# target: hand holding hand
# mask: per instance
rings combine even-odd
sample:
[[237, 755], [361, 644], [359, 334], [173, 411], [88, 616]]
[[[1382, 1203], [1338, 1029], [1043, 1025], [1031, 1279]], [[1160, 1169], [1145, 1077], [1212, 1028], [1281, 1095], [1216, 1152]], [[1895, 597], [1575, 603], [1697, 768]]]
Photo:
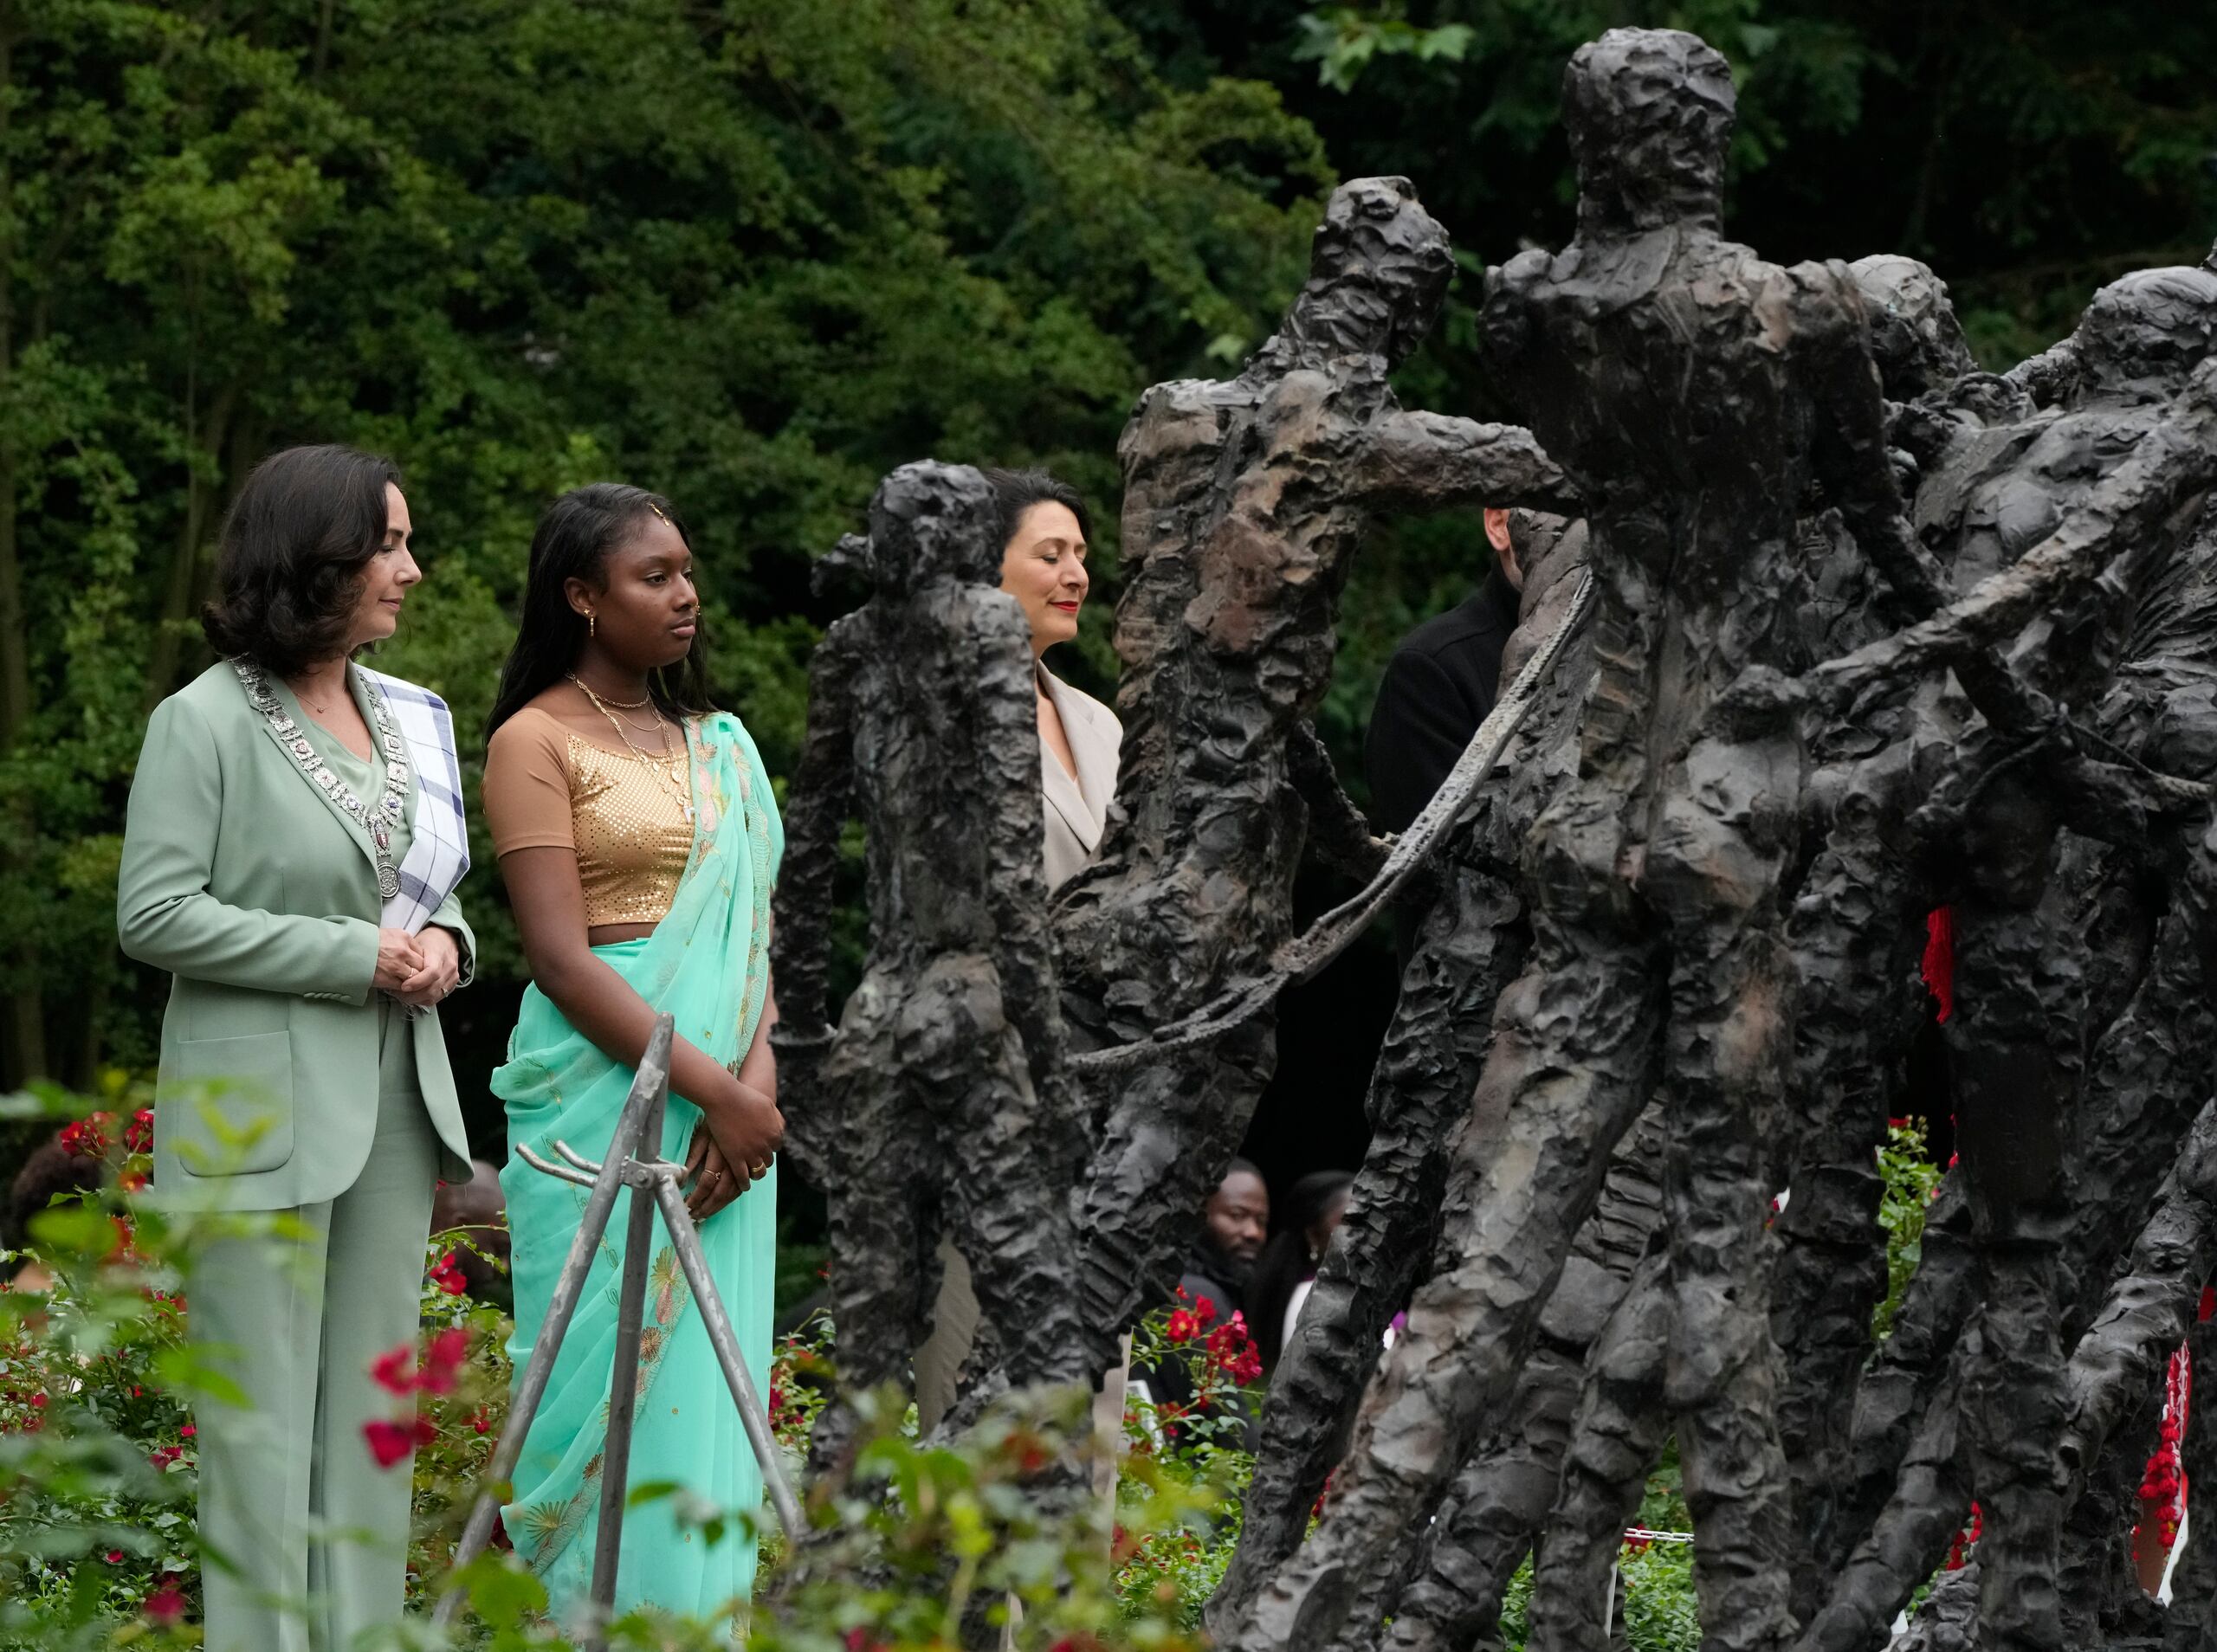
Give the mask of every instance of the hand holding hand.
[[704, 1119], [696, 1126], [685, 1162], [688, 1209], [697, 1225], [718, 1213], [742, 1193], [751, 1180], [744, 1171], [731, 1168]]
[[716, 1104], [704, 1109], [704, 1121], [727, 1166], [752, 1182], [767, 1172], [782, 1142], [785, 1126], [782, 1113], [772, 1101], [761, 1092], [733, 1078], [726, 1095]]
[[420, 973], [424, 966], [424, 956], [417, 937], [400, 928], [381, 928], [378, 932], [378, 947], [372, 988], [398, 995], [406, 981]]
[[431, 1008], [453, 991], [460, 978], [459, 948], [453, 934], [443, 926], [427, 926], [417, 939], [421, 965], [391, 991], [404, 1003], [417, 1008]]

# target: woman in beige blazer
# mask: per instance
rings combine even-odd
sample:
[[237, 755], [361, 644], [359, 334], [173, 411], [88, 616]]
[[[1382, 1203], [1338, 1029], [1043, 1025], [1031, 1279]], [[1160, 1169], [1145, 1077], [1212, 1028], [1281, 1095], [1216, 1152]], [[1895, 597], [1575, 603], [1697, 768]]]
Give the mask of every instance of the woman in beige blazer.
[[1030, 627], [1033, 652], [1044, 803], [1044, 868], [1050, 893], [1091, 862], [1097, 849], [1116, 781], [1121, 727], [1110, 708], [1058, 679], [1040, 661], [1048, 648], [1076, 638], [1080, 610], [1089, 590], [1087, 515], [1080, 495], [1042, 470], [985, 472], [998, 497], [1005, 548], [1001, 589], [1018, 601]]
[[[1031, 629], [1041, 750], [1044, 824], [1044, 865], [1050, 893], [1090, 864], [1098, 849], [1116, 778], [1121, 727], [1110, 708], [1056, 677], [1039, 660], [1048, 648], [1076, 637], [1080, 610], [1089, 590], [1087, 512], [1079, 494], [1043, 470], [983, 472], [996, 492], [1004, 548], [1001, 589], [1018, 601]], [[952, 1402], [955, 1377], [973, 1341], [979, 1313], [966, 1261], [951, 1245], [942, 1243], [940, 1255], [947, 1274], [934, 1308], [934, 1329], [914, 1360], [920, 1423], [928, 1432]]]

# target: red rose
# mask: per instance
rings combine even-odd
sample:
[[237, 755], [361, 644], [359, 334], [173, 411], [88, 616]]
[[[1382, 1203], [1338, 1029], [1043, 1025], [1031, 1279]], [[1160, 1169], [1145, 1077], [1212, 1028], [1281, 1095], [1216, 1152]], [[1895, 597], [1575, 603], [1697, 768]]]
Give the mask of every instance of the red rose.
[[1184, 1342], [1193, 1339], [1199, 1332], [1202, 1322], [1193, 1311], [1180, 1307], [1170, 1313], [1166, 1325], [1166, 1334], [1172, 1342]]
[[147, 1617], [158, 1623], [165, 1625], [173, 1624], [182, 1617], [186, 1604], [183, 1596], [174, 1586], [165, 1584], [147, 1597], [143, 1607]]
[[414, 1372], [414, 1349], [410, 1344], [401, 1344], [380, 1355], [372, 1363], [371, 1374], [377, 1384], [393, 1394], [405, 1396], [417, 1385]]
[[454, 1391], [457, 1374], [468, 1352], [468, 1333], [456, 1326], [436, 1333], [430, 1342], [422, 1371], [417, 1379], [419, 1386], [427, 1391], [443, 1395]]
[[372, 1455], [381, 1468], [390, 1468], [405, 1459], [414, 1449], [430, 1443], [436, 1433], [428, 1419], [418, 1417], [410, 1422], [375, 1420], [364, 1424], [363, 1433]]

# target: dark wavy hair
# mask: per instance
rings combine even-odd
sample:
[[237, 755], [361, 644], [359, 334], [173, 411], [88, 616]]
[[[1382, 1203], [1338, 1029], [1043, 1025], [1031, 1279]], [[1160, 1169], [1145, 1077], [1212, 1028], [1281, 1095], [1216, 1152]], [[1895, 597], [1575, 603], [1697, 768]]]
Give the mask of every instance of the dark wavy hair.
[[[587, 485], [559, 497], [543, 513], [531, 545], [518, 635], [505, 665], [486, 730], [487, 738], [533, 699], [572, 670], [588, 636], [587, 623], [570, 605], [564, 587], [572, 577], [604, 589], [606, 559], [646, 518], [660, 515], [690, 548], [690, 538], [675, 507], [663, 496], [630, 485], [604, 482]], [[649, 674], [648, 687], [657, 707], [675, 718], [714, 711], [704, 661], [705, 622], [682, 661]]]
[[215, 597], [202, 608], [201, 624], [211, 648], [225, 657], [243, 657], [282, 677], [342, 652], [367, 563], [383, 544], [387, 524], [386, 486], [399, 484], [401, 473], [393, 461], [340, 444], [284, 448], [263, 459], [247, 477], [225, 518], [221, 532]]
[[[58, 1134], [45, 1140], [24, 1161], [10, 1186], [6, 1207], [0, 1210], [0, 1248], [21, 1251], [28, 1247], [29, 1221], [48, 1208], [59, 1194], [92, 1191], [100, 1185], [104, 1174], [103, 1160], [86, 1156], [64, 1145]], [[25, 1263], [21, 1260], [0, 1267], [0, 1278], [12, 1277]]]
[[1285, 1312], [1300, 1281], [1315, 1274], [1317, 1260], [1309, 1254], [1307, 1229], [1353, 1187], [1354, 1178], [1349, 1171], [1329, 1170], [1306, 1175], [1294, 1184], [1279, 1209], [1273, 1210], [1280, 1223], [1279, 1229], [1257, 1255], [1244, 1294], [1250, 1332], [1256, 1340], [1266, 1371], [1273, 1371], [1283, 1352]]
[[994, 492], [998, 517], [998, 532], [1004, 548], [1015, 535], [1026, 512], [1034, 506], [1051, 501], [1068, 507], [1076, 518], [1083, 535], [1089, 544], [1092, 539], [1089, 512], [1078, 491], [1043, 468], [1013, 469], [986, 468], [981, 473]]

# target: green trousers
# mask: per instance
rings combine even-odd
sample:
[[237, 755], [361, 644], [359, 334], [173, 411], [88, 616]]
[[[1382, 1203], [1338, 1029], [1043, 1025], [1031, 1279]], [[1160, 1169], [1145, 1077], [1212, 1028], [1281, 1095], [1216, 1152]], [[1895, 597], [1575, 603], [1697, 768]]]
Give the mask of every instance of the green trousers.
[[297, 1238], [220, 1241], [196, 1263], [188, 1287], [190, 1334], [252, 1400], [249, 1409], [209, 1402], [197, 1408], [204, 1611], [206, 1652], [346, 1652], [363, 1628], [398, 1621], [404, 1607], [413, 1458], [380, 1468], [364, 1439], [365, 1423], [402, 1416], [406, 1404], [374, 1383], [370, 1367], [379, 1354], [418, 1337], [420, 1287], [438, 1164], [437, 1140], [415, 1082], [402, 1013], [388, 1005], [375, 1142], [360, 1178], [337, 1199], [294, 1210], [303, 1231]]

